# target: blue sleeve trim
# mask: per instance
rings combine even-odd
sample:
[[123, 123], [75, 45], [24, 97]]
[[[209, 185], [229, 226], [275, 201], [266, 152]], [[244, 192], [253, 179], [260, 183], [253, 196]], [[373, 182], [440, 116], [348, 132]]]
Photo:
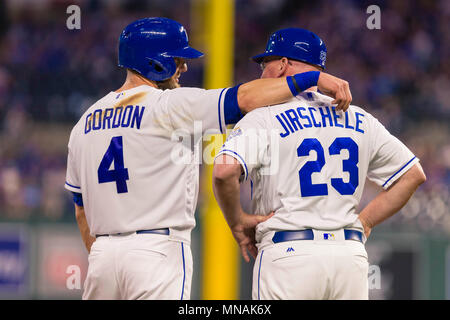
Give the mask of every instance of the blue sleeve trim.
[[225, 89], [226, 91], [226, 89], [225, 87], [221, 92], [219, 96], [218, 103], [218, 112], [219, 128], [221, 133], [223, 133], [222, 126], [221, 114], [221, 110], [220, 105], [221, 107], [221, 101], [222, 95]]
[[415, 159], [417, 158], [415, 156], [410, 160], [401, 168], [388, 179], [382, 186], [383, 187], [392, 179], [407, 166]]
[[219, 155], [224, 152], [229, 152], [237, 156], [241, 161], [244, 165], [245, 176], [245, 180], [247, 179], [248, 173], [248, 169], [246, 164], [243, 158], [236, 152], [232, 150], [228, 149], [222, 149], [219, 153]]
[[65, 184], [69, 186], [77, 189], [81, 189], [81, 187], [76, 186], [69, 184], [66, 180]]
[[237, 96], [239, 87], [242, 84], [240, 84], [236, 86], [231, 88], [226, 92], [224, 102], [224, 115], [225, 123], [228, 124], [234, 124], [241, 120], [244, 115], [242, 113], [239, 107], [238, 100]]
[[82, 194], [80, 193], [72, 192], [73, 196], [73, 199], [74, 203], [78, 205], [79, 206], [83, 207], [84, 206], [83, 201]]

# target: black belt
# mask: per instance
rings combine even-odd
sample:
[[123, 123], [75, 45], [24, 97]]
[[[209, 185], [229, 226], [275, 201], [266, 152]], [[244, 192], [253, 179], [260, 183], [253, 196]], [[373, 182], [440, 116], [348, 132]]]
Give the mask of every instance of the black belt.
[[[306, 230], [290, 231], [277, 231], [271, 240], [275, 243], [298, 240], [314, 240], [314, 234], [312, 229], [304, 229]], [[345, 240], [353, 240], [363, 242], [363, 236], [362, 232], [354, 230], [348, 229], [344, 229], [344, 236]], [[331, 239], [331, 233], [324, 233], [324, 240]]]
[[[169, 229], [167, 228], [161, 228], [163, 229], [158, 229], [140, 230], [136, 231], [136, 234], [156, 234], [165, 235], [169, 235]], [[99, 234], [101, 235], [96, 235], [96, 238], [104, 236], [109, 236], [109, 234]], [[114, 235], [119, 235], [123, 233], [117, 233], [115, 234], [111, 234]]]

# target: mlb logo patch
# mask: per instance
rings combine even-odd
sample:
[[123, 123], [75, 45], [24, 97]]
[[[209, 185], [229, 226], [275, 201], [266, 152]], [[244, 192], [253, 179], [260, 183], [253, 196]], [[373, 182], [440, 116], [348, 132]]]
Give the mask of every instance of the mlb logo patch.
[[234, 129], [229, 135], [226, 140], [227, 141], [228, 141], [237, 136], [238, 136], [242, 135], [242, 131], [241, 128], [238, 127]]
[[323, 234], [324, 240], [333, 240], [335, 239], [335, 235], [332, 233], [325, 233]]

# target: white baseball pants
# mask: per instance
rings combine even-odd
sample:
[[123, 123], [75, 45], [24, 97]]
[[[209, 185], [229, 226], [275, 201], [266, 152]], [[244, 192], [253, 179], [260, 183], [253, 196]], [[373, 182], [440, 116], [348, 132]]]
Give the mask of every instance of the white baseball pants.
[[363, 243], [352, 240], [335, 239], [331, 240], [307, 240], [287, 241], [269, 245], [260, 250], [256, 259], [253, 272], [252, 299], [257, 300], [263, 300], [267, 299], [276, 300], [363, 300], [368, 300], [368, 262], [367, 253]]
[[139, 234], [134, 233], [125, 235], [112, 235], [98, 237], [92, 247], [88, 258], [89, 264], [87, 276], [84, 285], [83, 300], [96, 299], [105, 300], [128, 299], [153, 299], [182, 300], [189, 299], [192, 279], [192, 254], [189, 244], [177, 241], [169, 240], [168, 235], [152, 234]]

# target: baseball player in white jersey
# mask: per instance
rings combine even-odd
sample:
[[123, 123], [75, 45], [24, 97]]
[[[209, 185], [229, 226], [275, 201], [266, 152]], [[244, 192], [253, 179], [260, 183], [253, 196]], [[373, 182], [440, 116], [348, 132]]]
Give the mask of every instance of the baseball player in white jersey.
[[[70, 134], [66, 182], [64, 187], [74, 193], [76, 216], [83, 240], [89, 252], [89, 266], [82, 299], [189, 299], [192, 275], [192, 257], [190, 247], [190, 233], [195, 224], [194, 214], [197, 201], [199, 173], [199, 164], [193, 160], [194, 154], [191, 144], [179, 141], [175, 132], [181, 131], [194, 138], [193, 144], [198, 145], [204, 132], [213, 129], [223, 133], [227, 124], [236, 123], [247, 112], [257, 107], [287, 101], [292, 95], [286, 79], [257, 80], [231, 88], [208, 90], [193, 88], [180, 88], [178, 81], [181, 74], [187, 70], [186, 59], [200, 57], [202, 53], [190, 47], [184, 27], [175, 21], [164, 18], [147, 18], [133, 22], [124, 29], [119, 39], [119, 66], [127, 69], [127, 79], [120, 89], [112, 91], [92, 105], [83, 115]], [[313, 80], [310, 75], [300, 76], [307, 87], [317, 85], [334, 97], [342, 109], [347, 109], [351, 96], [346, 82], [323, 73]], [[191, 157], [189, 162], [177, 162], [173, 150], [181, 151]]]
[[[336, 110], [330, 98], [318, 92], [307, 90], [286, 103], [252, 111], [237, 123], [215, 160], [213, 183], [215, 195], [235, 238], [240, 245], [245, 259], [249, 261], [246, 249], [255, 257], [256, 251], [255, 242], [258, 249], [253, 274], [252, 299], [368, 299], [368, 259], [364, 245], [371, 228], [395, 213], [402, 207], [425, 178], [417, 157], [401, 142], [389, 133], [377, 119], [359, 107], [351, 105], [346, 112]], [[322, 70], [325, 65], [322, 40], [307, 30], [291, 28], [277, 31], [270, 38], [266, 52], [253, 58], [263, 66], [262, 78], [291, 76], [302, 71]], [[256, 226], [256, 235], [252, 228], [255, 222], [241, 209], [238, 183], [243, 180], [250, 180], [252, 185], [252, 212], [269, 218]], [[362, 195], [366, 177], [385, 189], [358, 215], [356, 211]], [[298, 91], [294, 85], [292, 89], [295, 95]]]

